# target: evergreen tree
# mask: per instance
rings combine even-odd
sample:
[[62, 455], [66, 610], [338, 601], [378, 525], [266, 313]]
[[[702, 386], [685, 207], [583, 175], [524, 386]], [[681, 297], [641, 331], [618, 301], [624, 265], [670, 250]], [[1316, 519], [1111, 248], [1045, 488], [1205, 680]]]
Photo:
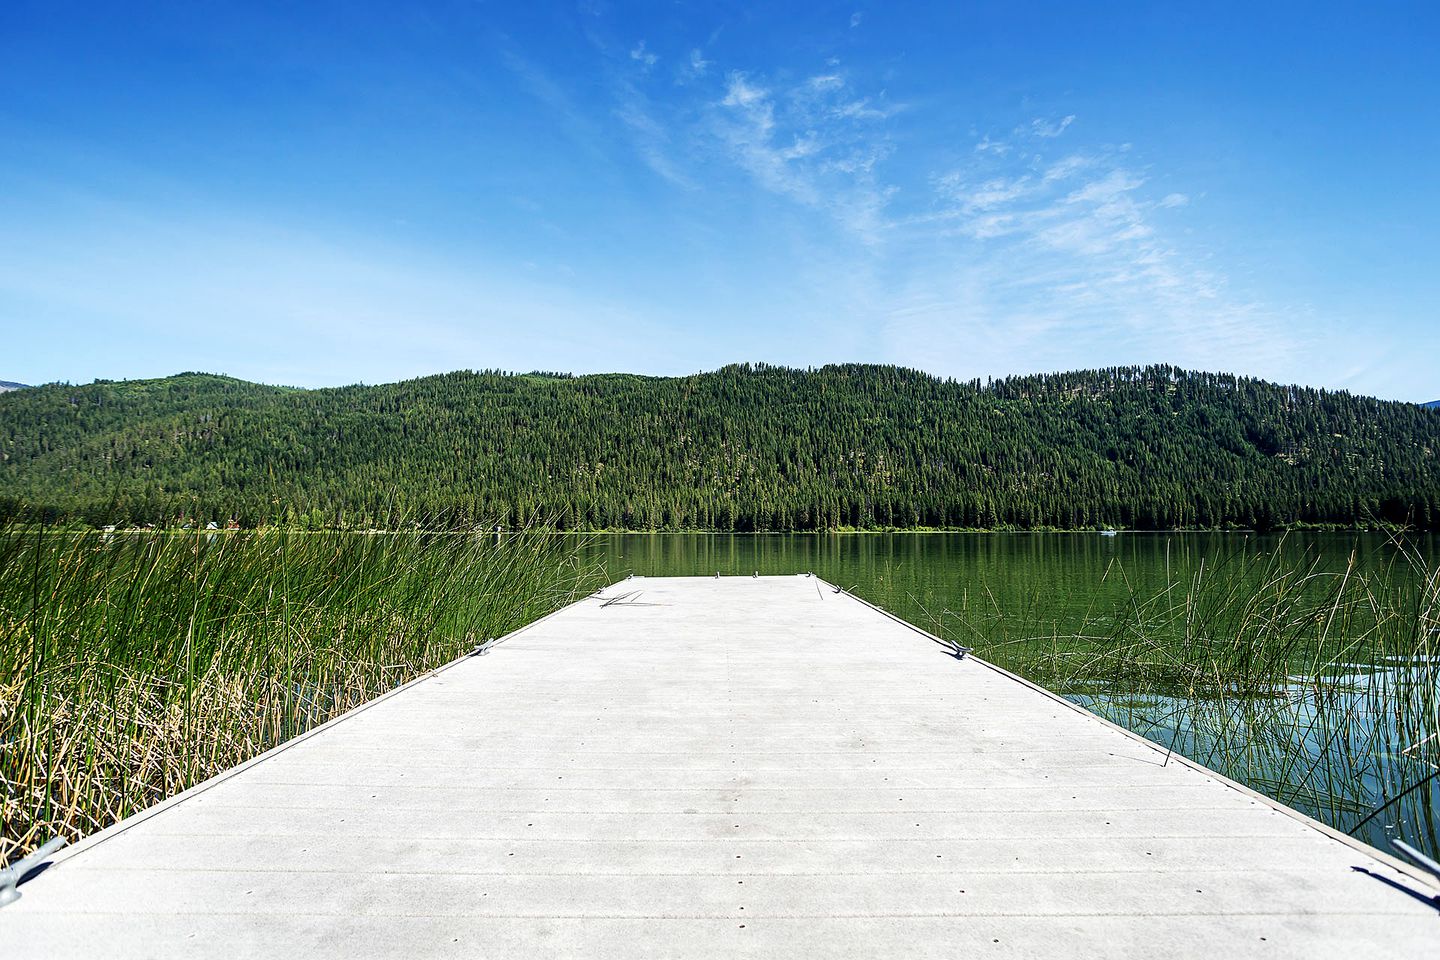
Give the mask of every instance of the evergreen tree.
[[385, 385], [299, 391], [197, 373], [144, 381], [45, 386], [0, 395], [0, 517], [115, 523], [238, 522], [369, 527], [399, 516], [455, 527], [545, 521], [563, 529], [630, 528], [770, 530], [900, 526], [1058, 528], [1407, 523], [1431, 529], [1440, 521], [1440, 410], [1163, 365], [957, 382], [891, 366], [843, 365], [801, 370], [761, 364], [678, 378], [462, 372]]

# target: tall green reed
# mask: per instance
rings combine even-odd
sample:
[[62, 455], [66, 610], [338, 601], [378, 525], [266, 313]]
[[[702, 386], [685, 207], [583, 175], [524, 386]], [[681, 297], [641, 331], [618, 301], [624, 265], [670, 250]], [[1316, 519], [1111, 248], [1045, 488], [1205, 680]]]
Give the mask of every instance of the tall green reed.
[[461, 655], [486, 638], [500, 636], [600, 586], [601, 571], [577, 562], [573, 543], [536, 533], [481, 535], [413, 532], [394, 534], [268, 532], [230, 533], [64, 534], [0, 527], [0, 861], [14, 859], [55, 835], [82, 836], [178, 792]]
[[1423, 850], [1440, 851], [1440, 776], [1440, 672], [1440, 568], [1398, 537], [1372, 556], [1353, 553], [1338, 570], [1315, 551], [1272, 550], [1215, 557], [1185, 557], [1168, 567], [1164, 587], [1147, 593], [1130, 587], [1122, 564], [1115, 562], [1105, 575], [1125, 583], [1120, 602], [1095, 603], [1075, 622], [1057, 623], [1039, 596], [1024, 604], [1002, 604], [983, 586], [929, 617], [932, 630], [1112, 720], [1379, 847], [1400, 838]]

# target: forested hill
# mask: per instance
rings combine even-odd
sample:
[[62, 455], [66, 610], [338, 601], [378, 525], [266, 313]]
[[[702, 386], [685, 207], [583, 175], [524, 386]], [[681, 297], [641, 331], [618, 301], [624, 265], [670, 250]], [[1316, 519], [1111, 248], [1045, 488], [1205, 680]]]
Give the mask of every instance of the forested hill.
[[848, 365], [809, 370], [742, 365], [682, 378], [457, 372], [389, 385], [310, 390], [269, 387], [219, 376], [185, 374], [158, 380], [46, 386], [0, 394], [0, 514], [121, 524], [194, 520], [380, 525], [398, 516], [451, 525], [518, 524], [537, 516], [564, 528], [808, 529], [846, 527], [1174, 527], [1392, 521], [1440, 525], [1440, 412], [1420, 406], [1165, 367], [1125, 368], [1004, 379], [990, 383], [948, 381], [896, 367]]

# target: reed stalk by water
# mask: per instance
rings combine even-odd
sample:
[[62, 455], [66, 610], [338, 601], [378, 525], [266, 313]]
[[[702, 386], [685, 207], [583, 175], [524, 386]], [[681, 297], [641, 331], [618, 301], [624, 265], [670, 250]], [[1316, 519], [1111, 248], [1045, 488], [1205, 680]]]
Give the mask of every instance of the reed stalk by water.
[[597, 588], [600, 570], [577, 563], [573, 543], [537, 534], [469, 535], [456, 534], [230, 533], [62, 534], [0, 527], [0, 787], [0, 862], [12, 860], [56, 835], [72, 839], [98, 830], [317, 725]]
[[[1382, 848], [1399, 838], [1433, 854], [1440, 848], [1440, 735], [1440, 568], [1397, 537], [1375, 556], [1351, 555], [1341, 570], [1322, 562], [1321, 556], [1282, 550], [1202, 559], [1170, 569], [1165, 587], [1150, 594], [1127, 588], [1120, 603], [1093, 607], [1078, 623], [1061, 624], [1046, 618], [1039, 603], [1004, 606], [984, 589], [931, 616], [931, 627], [953, 642], [975, 648], [978, 655], [1050, 687], [1114, 721]], [[1105, 575], [1123, 580], [1127, 574], [1117, 561]]]

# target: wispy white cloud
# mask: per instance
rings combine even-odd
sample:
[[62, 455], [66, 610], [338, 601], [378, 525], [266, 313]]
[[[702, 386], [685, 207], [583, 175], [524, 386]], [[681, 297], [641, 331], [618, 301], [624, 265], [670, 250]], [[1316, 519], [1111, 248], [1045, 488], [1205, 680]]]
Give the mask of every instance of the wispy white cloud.
[[622, 91], [616, 109], [616, 114], [630, 132], [632, 141], [639, 156], [651, 170], [673, 184], [688, 189], [694, 189], [695, 183], [671, 156], [671, 137], [665, 126], [652, 115], [646, 98], [632, 85], [622, 84]]
[[768, 105], [769, 91], [757, 85], [751, 83], [745, 73], [735, 72], [729, 75], [725, 98], [722, 102], [726, 106], [739, 107], [748, 109], [758, 104], [765, 105], [768, 114], [769, 110]]
[[734, 72], [728, 78], [725, 95], [719, 104], [727, 110], [727, 117], [720, 130], [731, 150], [732, 158], [770, 190], [788, 195], [807, 203], [816, 203], [817, 194], [801, 170], [790, 165], [798, 138], [793, 136], [788, 144], [775, 142], [775, 105], [770, 90], [752, 81], [744, 73]]
[[1063, 134], [1076, 119], [1075, 115], [1068, 115], [1057, 121], [1044, 118], [1037, 118], [1032, 121], [1029, 129], [1034, 136], [1047, 139], [1056, 138]]
[[[896, 122], [907, 108], [859, 82], [832, 56], [818, 70], [769, 73], [718, 69], [697, 46], [673, 74], [687, 93], [676, 103], [647, 96], [648, 50], [638, 43], [628, 55], [645, 68], [614, 85], [616, 111], [643, 163], [669, 183], [688, 188], [715, 182], [715, 162], [731, 165], [764, 190], [821, 215], [840, 229], [813, 235], [809, 253], [834, 278], [847, 273], [848, 300], [889, 318], [876, 336], [893, 359], [934, 369], [947, 355], [950, 373], [1008, 372], [1022, 356], [1041, 368], [1072, 367], [1084, 362], [1113, 363], [1117, 355], [1221, 368], [1244, 356], [1250, 369], [1279, 369], [1283, 358], [1297, 355], [1280, 312], [1236, 291], [1206, 250], [1193, 248], [1175, 229], [1191, 196], [1174, 190], [1160, 191], [1128, 143], [1103, 148], [1076, 141], [1079, 122], [1074, 114], [1039, 116], [950, 147], [954, 165], [918, 179], [897, 155]], [[994, 364], [977, 370], [987, 349], [994, 348]]]
[[702, 50], [698, 48], [692, 48], [689, 54], [688, 62], [680, 71], [679, 79], [683, 82], [694, 80], [704, 77], [708, 72], [713, 62], [705, 59]]
[[993, 140], [987, 135], [974, 145], [974, 152], [979, 153], [992, 153], [998, 156], [1002, 156], [1009, 152], [1011, 148], [1009, 142]]
[[1072, 154], [1046, 166], [1042, 178], [1043, 182], [1047, 184], [1071, 177], [1086, 169], [1093, 167], [1096, 162], [1094, 158], [1081, 154]]
[[885, 120], [903, 111], [903, 107], [897, 105], [877, 104], [873, 98], [863, 97], [839, 104], [832, 109], [831, 115], [838, 119], [871, 120]]
[[828, 213], [845, 228], [850, 237], [870, 246], [878, 243], [890, 225], [885, 210], [898, 187], [882, 183], [877, 168], [893, 151], [886, 131], [874, 125], [899, 110], [881, 95], [856, 96], [842, 72], [816, 74], [796, 83], [768, 86], [745, 73], [731, 72], [717, 106], [721, 109], [713, 130], [728, 148], [729, 157], [766, 188]]
[[861, 12], [853, 12], [848, 23], [852, 29], [857, 27], [861, 24], [863, 17]]
[[660, 59], [658, 55], [646, 49], [646, 43], [642, 38], [630, 51], [629, 55], [631, 60], [639, 62], [646, 70], [656, 65]]
[[[930, 253], [923, 270], [912, 273], [889, 324], [897, 349], [905, 358], [941, 343], [985, 344], [990, 337], [1004, 337], [994, 356], [1029, 356], [1043, 369], [1077, 365], [1076, 350], [1091, 346], [1097, 358], [1123, 352], [1136, 361], [1162, 360], [1223, 369], [1242, 356], [1252, 367], [1280, 369], [1293, 348], [1278, 312], [1232, 292], [1228, 279], [1201, 254], [1189, 252], [1164, 228], [1155, 213], [1184, 206], [1188, 199], [1177, 192], [1155, 197], [1145, 173], [1127, 164], [1125, 149], [1078, 151], [1051, 158], [1041, 151], [987, 138], [966, 163], [932, 178], [936, 209], [914, 220], [912, 237], [922, 237]], [[1017, 128], [1016, 137], [1053, 139], [1074, 121], [1068, 117], [1058, 122], [1037, 122]]]
[[[645, 85], [660, 57], [649, 49], [643, 38], [626, 52], [623, 46], [611, 43], [600, 33], [592, 30], [586, 33], [593, 48], [605, 59], [605, 78], [613, 103], [611, 114], [621, 123], [625, 136], [636, 155], [653, 172], [671, 184], [688, 190], [695, 188], [695, 182], [685, 171], [683, 161], [675, 156], [670, 128], [645, 90]], [[691, 59], [700, 58], [697, 49]]]

